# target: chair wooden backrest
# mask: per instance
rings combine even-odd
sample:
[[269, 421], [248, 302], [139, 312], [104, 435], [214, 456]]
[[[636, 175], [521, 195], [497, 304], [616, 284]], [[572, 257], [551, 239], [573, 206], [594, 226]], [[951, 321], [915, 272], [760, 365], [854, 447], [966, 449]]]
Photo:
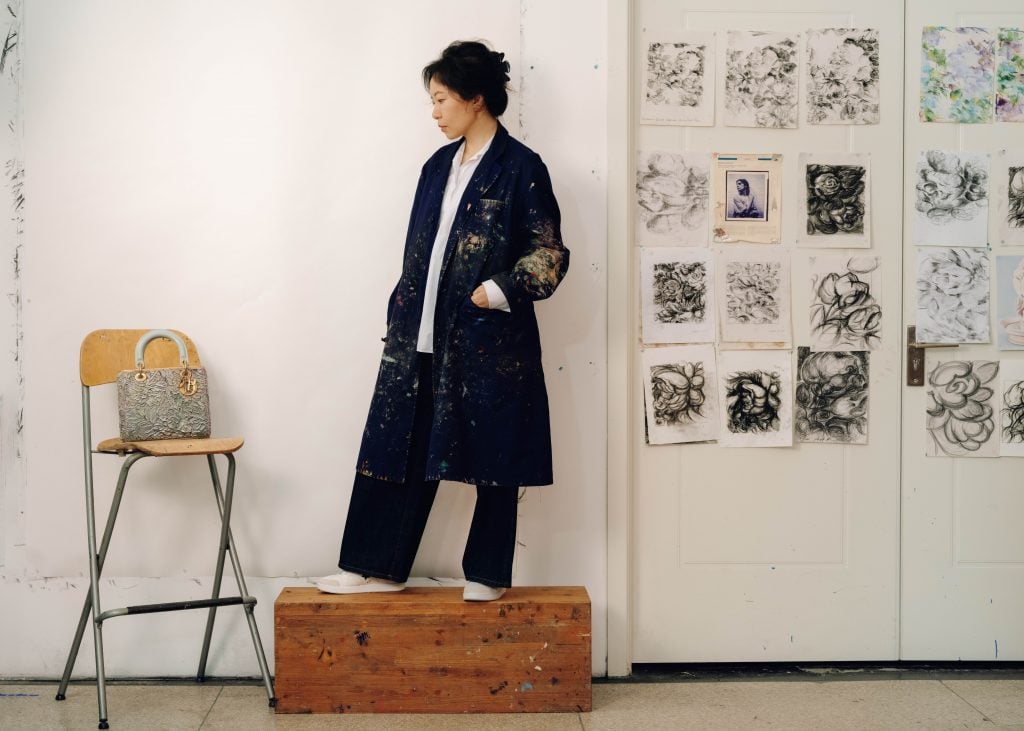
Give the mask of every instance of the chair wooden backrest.
[[[80, 376], [82, 385], [88, 387], [116, 382], [119, 371], [134, 369], [134, 353], [137, 342], [149, 330], [141, 329], [105, 329], [91, 332], [83, 340], [80, 352]], [[177, 347], [171, 340], [158, 339], [150, 342], [145, 351], [145, 363], [147, 368], [171, 368], [181, 365]], [[201, 365], [194, 343], [180, 331], [171, 330], [184, 340], [187, 349], [190, 367], [197, 367]]]

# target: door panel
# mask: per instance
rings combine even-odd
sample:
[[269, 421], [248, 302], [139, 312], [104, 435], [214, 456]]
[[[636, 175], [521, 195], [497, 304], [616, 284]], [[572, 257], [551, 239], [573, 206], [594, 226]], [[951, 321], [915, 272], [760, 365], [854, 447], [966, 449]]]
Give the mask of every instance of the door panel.
[[[925, 457], [927, 387], [903, 387], [904, 429], [903, 436], [901, 658], [909, 660], [1024, 660], [1024, 534], [1019, 525], [1024, 511], [1024, 493], [1020, 459]], [[915, 288], [916, 250], [911, 243], [915, 198], [915, 169], [918, 153], [926, 148], [993, 152], [1002, 148], [1024, 149], [1024, 124], [926, 124], [918, 121], [921, 30], [923, 25], [1024, 27], [1024, 11], [1019, 0], [983, 0], [971, 3], [942, 0], [907, 0], [905, 53], [906, 81], [906, 128], [904, 206], [906, 229], [904, 252], [904, 318], [913, 325], [916, 315]], [[926, 374], [938, 361], [1020, 359], [1024, 353], [997, 350], [995, 313], [991, 320], [993, 343], [929, 350], [926, 356]], [[991, 302], [995, 302], [995, 255], [1022, 252], [1020, 247], [991, 247]], [[994, 205], [990, 209], [990, 242], [997, 242]]]
[[[880, 0], [865, 0], [851, 13], [848, 3], [807, 0], [787, 3], [787, 12], [765, 12], [764, 2], [688, 3], [686, 12], [674, 0], [639, 0], [636, 4], [634, 97], [639, 97], [644, 29], [663, 34], [678, 30], [717, 29], [716, 123], [713, 127], [635, 126], [637, 150], [783, 153], [783, 244], [792, 257], [793, 365], [796, 346], [809, 344], [809, 256], [847, 253], [882, 257], [883, 348], [870, 353], [870, 416], [868, 445], [799, 444], [779, 449], [724, 449], [715, 444], [647, 446], [641, 429], [634, 434], [633, 512], [634, 662], [663, 662], [894, 659], [897, 654], [899, 540], [900, 344], [903, 8], [901, 4]], [[797, 130], [767, 130], [723, 126], [723, 83], [727, 29], [797, 31], [818, 27], [879, 28], [881, 63], [881, 124], [862, 126], [808, 126], [804, 105]], [[871, 161], [872, 248], [835, 251], [794, 246], [801, 221], [798, 199], [803, 187], [796, 160], [801, 152], [870, 153]], [[634, 371], [638, 376], [632, 403], [643, 413], [638, 346]], [[801, 66], [801, 104], [805, 105], [803, 70]], [[638, 119], [638, 98], [633, 99], [634, 119]], [[729, 245], [712, 245], [718, 253]]]

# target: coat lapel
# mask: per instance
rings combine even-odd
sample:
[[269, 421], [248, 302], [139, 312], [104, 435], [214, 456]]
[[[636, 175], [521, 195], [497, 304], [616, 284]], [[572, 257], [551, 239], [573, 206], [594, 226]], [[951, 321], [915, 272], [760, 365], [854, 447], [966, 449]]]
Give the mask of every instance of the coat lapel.
[[485, 195], [497, 179], [502, 169], [501, 159], [506, 147], [508, 136], [507, 130], [499, 123], [495, 136], [490, 147], [481, 160], [461, 200], [447, 241], [441, 274], [442, 282], [446, 273], [457, 242], [468, 218], [479, 204], [480, 199]]

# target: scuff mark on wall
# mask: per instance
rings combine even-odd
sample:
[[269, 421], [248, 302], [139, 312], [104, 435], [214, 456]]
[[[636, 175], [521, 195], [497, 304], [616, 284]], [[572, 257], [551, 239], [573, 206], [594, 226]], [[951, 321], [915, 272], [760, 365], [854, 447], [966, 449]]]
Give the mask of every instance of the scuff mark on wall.
[[11, 550], [25, 545], [25, 469], [23, 449], [24, 402], [22, 288], [23, 209], [24, 205], [21, 102], [22, 98], [21, 23], [24, 0], [13, 0], [6, 3], [9, 19], [0, 56], [0, 111], [6, 117], [8, 134], [0, 138], [0, 159], [4, 160], [4, 173], [10, 196], [10, 213], [7, 226], [0, 226], [0, 239], [4, 261], [9, 262], [0, 279], [9, 306], [0, 312], [0, 340], [9, 343], [9, 349], [0, 347], [0, 358], [5, 351], [13, 366], [0, 368], [0, 567], [7, 575], [11, 566]]

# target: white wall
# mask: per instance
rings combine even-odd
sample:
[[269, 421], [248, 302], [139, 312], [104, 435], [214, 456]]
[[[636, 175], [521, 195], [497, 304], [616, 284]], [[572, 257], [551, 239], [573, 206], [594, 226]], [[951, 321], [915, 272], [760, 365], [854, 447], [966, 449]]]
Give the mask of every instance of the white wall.
[[[548, 162], [563, 215], [563, 234], [573, 256], [569, 277], [553, 299], [539, 306], [554, 437], [556, 486], [529, 489], [522, 505], [515, 584], [585, 584], [594, 602], [594, 671], [605, 671], [605, 508], [606, 4], [533, 0], [359, 3], [228, 0], [158, 4], [108, 0], [62, 0], [27, 7], [22, 36], [22, 118], [26, 182], [20, 278], [6, 265], [0, 286], [22, 296], [24, 341], [17, 344], [15, 306], [3, 312], [0, 444], [4, 462], [0, 544], [0, 676], [58, 676], [87, 584], [77, 353], [83, 335], [101, 327], [176, 327], [192, 335], [209, 371], [216, 433], [243, 435], [234, 529], [268, 652], [272, 646], [272, 602], [281, 587], [333, 571], [356, 455], [378, 361], [387, 295], [398, 274], [408, 212], [420, 164], [441, 144], [418, 73], [453, 38], [483, 37], [508, 54], [516, 90], [504, 123]], [[201, 459], [188, 463], [145, 460], [133, 472], [105, 573], [104, 608], [207, 594], [216, 550], [215, 512]], [[110, 621], [105, 628], [109, 675], [192, 675], [201, 639], [202, 612]], [[413, 574], [457, 577], [473, 498], [461, 485], [444, 485], [439, 495]], [[216, 675], [254, 675], [258, 670], [238, 612], [224, 612], [209, 670]], [[93, 396], [98, 437], [115, 433], [114, 393], [100, 389]], [[97, 504], [106, 510], [119, 460], [97, 457]], [[24, 406], [23, 453], [17, 455], [18, 433], [12, 403]], [[91, 674], [91, 646], [86, 641], [76, 673]], [[5, 236], [5, 259], [19, 240]], [[25, 377], [22, 399], [15, 361]]]

